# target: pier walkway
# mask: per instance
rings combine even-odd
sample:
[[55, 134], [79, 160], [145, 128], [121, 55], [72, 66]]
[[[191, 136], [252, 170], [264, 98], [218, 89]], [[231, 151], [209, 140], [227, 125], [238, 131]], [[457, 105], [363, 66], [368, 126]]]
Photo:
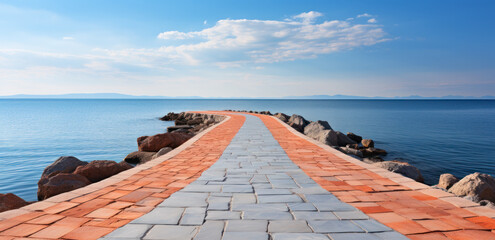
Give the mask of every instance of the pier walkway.
[[252, 114], [236, 114], [228, 112], [209, 112], [230, 116], [221, 123], [203, 132], [182, 146], [166, 155], [90, 186], [67, 193], [15, 210], [0, 214], [0, 239], [213, 239], [248, 239], [252, 240], [311, 239], [495, 239], [495, 210], [470, 202], [396, 174], [369, 165], [307, 138], [272, 116]]

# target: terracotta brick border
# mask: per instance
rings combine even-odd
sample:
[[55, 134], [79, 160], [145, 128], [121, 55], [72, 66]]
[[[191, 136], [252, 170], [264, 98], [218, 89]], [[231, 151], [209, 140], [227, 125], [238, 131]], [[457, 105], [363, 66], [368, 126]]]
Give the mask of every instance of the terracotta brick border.
[[415, 181], [409, 178], [363, 162], [304, 135], [273, 116], [251, 114], [260, 118], [269, 129], [291, 159], [324, 188], [336, 195], [339, 199], [356, 207], [373, 218], [413, 239], [495, 239], [495, 210], [464, 199]]
[[244, 122], [245, 116], [224, 114], [227, 118], [197, 135], [174, 150], [156, 159], [123, 172], [94, 184], [35, 203], [22, 208], [0, 213], [0, 240], [24, 238], [33, 239], [97, 239], [107, 234], [152, 210], [156, 206], [173, 193], [183, 188], [200, 176], [202, 172], [216, 162]]

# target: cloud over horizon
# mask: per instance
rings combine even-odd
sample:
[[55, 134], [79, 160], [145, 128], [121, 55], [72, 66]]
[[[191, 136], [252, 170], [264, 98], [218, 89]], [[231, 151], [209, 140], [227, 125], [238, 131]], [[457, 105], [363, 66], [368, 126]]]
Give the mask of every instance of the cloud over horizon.
[[[168, 45], [161, 47], [159, 52], [190, 64], [197, 64], [205, 60], [220, 63], [232, 62], [237, 63], [269, 63], [314, 58], [318, 55], [353, 49], [357, 47], [368, 46], [389, 40], [381, 26], [376, 24], [376, 20], [357, 22], [352, 18], [345, 20], [326, 20], [316, 24], [317, 19], [324, 15], [314, 11], [302, 13], [282, 21], [275, 20], [225, 19], [217, 21], [215, 25], [200, 31], [182, 32], [174, 30], [160, 33], [157, 37], [167, 41]], [[176, 44], [172, 41], [188, 40], [192, 43]]]

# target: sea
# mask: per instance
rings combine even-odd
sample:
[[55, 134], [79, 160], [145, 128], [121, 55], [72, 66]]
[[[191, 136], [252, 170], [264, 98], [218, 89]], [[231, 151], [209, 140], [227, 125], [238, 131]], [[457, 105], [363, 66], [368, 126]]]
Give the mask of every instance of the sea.
[[137, 150], [136, 139], [141, 136], [162, 133], [174, 123], [161, 121], [158, 118], [168, 113], [195, 110], [247, 110], [279, 112], [302, 115], [309, 120], [327, 120], [333, 129], [343, 132], [350, 132], [375, 140], [375, 147], [385, 149], [389, 153], [385, 159], [390, 160], [397, 159], [408, 162], [421, 170], [427, 184], [436, 184], [441, 173], [451, 173], [461, 178], [470, 173], [479, 172], [495, 175], [495, 100], [225, 100], [201, 99], [195, 100], [161, 99], [0, 99], [0, 193], [14, 193], [28, 201], [36, 201], [37, 183], [44, 168], [61, 156], [74, 156], [84, 161], [101, 160], [110, 160], [121, 161], [129, 153]]

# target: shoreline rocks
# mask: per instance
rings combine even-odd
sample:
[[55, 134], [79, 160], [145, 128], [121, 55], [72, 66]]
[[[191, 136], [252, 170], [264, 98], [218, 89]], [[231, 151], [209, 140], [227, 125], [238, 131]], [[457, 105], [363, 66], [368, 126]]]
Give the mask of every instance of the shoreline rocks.
[[186, 133], [172, 132], [168, 133], [157, 134], [152, 136], [142, 136], [137, 139], [138, 147], [138, 151], [151, 152], [157, 152], [161, 149], [167, 147], [175, 148], [179, 146], [191, 138], [193, 136]]
[[60, 173], [53, 176], [46, 177], [42, 177], [38, 183], [38, 200], [43, 200], [59, 194], [77, 189], [91, 184], [91, 182], [85, 177], [77, 174], [69, 173]]
[[51, 164], [47, 166], [44, 170], [41, 177], [45, 177], [50, 175], [54, 173], [70, 173], [74, 171], [77, 167], [85, 165], [89, 163], [80, 160], [72, 156], [64, 156], [60, 157]]
[[309, 124], [309, 121], [308, 121], [303, 117], [299, 115], [293, 114], [289, 119], [287, 123], [293, 128], [302, 133], [304, 132], [304, 128]]
[[115, 161], [103, 160], [96, 160], [89, 163], [83, 166], [78, 166], [74, 173], [85, 177], [92, 183], [100, 181], [116, 174], [129, 169], [133, 167], [124, 161], [117, 163]]
[[154, 152], [135, 151], [128, 154], [124, 159], [125, 162], [132, 164], [140, 164], [145, 163], [153, 159], [153, 158], [156, 153]]
[[440, 175], [438, 184], [436, 186], [447, 190], [453, 186], [453, 185], [459, 181], [460, 180], [453, 175], [448, 173], [447, 173]]
[[487, 200], [495, 203], [495, 178], [487, 174], [477, 172], [466, 176], [454, 184], [448, 191], [449, 192], [458, 196], [469, 197], [474, 201], [479, 202], [483, 200]]
[[102, 180], [133, 167], [130, 165], [124, 161], [119, 163], [108, 160], [98, 160], [88, 163], [80, 160], [72, 156], [64, 156], [59, 158], [50, 165], [46, 167], [38, 183], [38, 200], [43, 200], [59, 194], [77, 189]]
[[29, 203], [24, 200], [16, 195], [11, 193], [6, 193], [8, 194], [0, 194], [0, 212], [2, 212], [10, 210], [15, 209], [28, 205]]
[[409, 163], [397, 161], [393, 160], [395, 161], [386, 161], [374, 163], [372, 165], [382, 168], [389, 170], [387, 171], [395, 172], [415, 180], [415, 181], [420, 182], [424, 182], [424, 179], [419, 170], [415, 167], [409, 164]]

